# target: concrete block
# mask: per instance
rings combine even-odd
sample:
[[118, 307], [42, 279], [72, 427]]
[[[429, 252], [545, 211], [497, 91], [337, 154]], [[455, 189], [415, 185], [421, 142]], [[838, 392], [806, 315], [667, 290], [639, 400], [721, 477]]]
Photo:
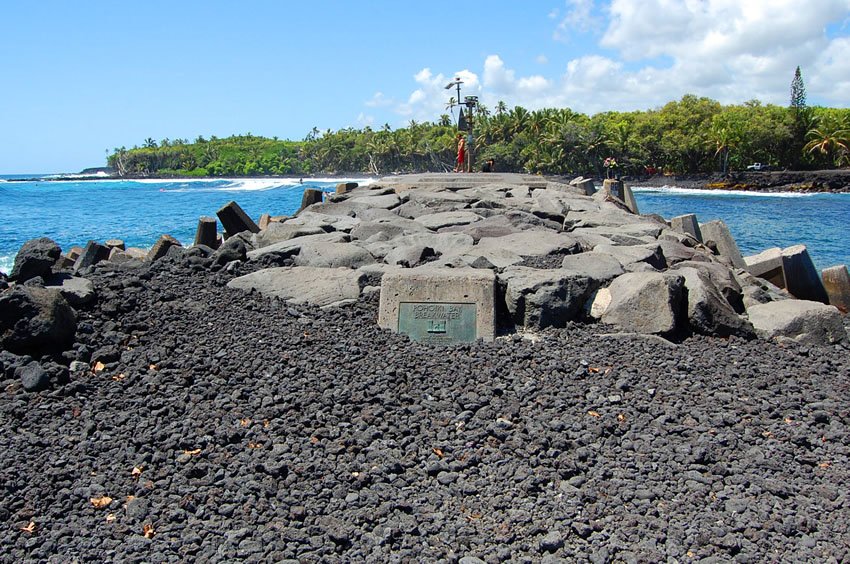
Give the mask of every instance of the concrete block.
[[822, 278], [829, 300], [829, 304], [834, 306], [842, 312], [846, 314], [850, 311], [850, 276], [846, 265], [839, 265], [822, 270]]
[[148, 253], [146, 257], [146, 260], [153, 262], [166, 255], [171, 247], [179, 247], [182, 245], [176, 239], [169, 235], [165, 234], [164, 233], [154, 245]]
[[408, 334], [415, 340], [432, 344], [443, 344], [477, 340], [492, 341], [495, 337], [495, 274], [492, 270], [468, 268], [446, 269], [430, 267], [423, 267], [386, 273], [382, 279], [378, 323], [381, 327]]
[[592, 179], [587, 179], [582, 178], [573, 180], [570, 184], [582, 190], [585, 195], [590, 196], [596, 193], [596, 188], [594, 183]]
[[632, 189], [627, 185], [623, 185], [623, 194], [625, 203], [632, 213], [639, 215], [639, 210], [638, 205], [634, 196]]
[[229, 237], [244, 231], [249, 231], [256, 234], [260, 229], [254, 222], [234, 200], [224, 205], [217, 213], [217, 215]]
[[746, 269], [753, 275], [768, 281], [772, 284], [780, 288], [785, 288], [785, 278], [782, 263], [782, 249], [775, 247], [766, 250], [756, 255], [745, 257]]
[[684, 214], [686, 215], [677, 216], [671, 219], [670, 222], [671, 228], [681, 233], [684, 233], [690, 235], [700, 242], [703, 242], [703, 238], [697, 218], [695, 214]]
[[199, 220], [194, 241], [194, 245], [204, 245], [214, 249], [218, 249], [218, 242], [217, 223], [214, 217], [202, 216]]
[[726, 224], [721, 220], [715, 220], [709, 222], [700, 224], [699, 227], [704, 242], [713, 241], [720, 255], [729, 259], [736, 268], [746, 269], [746, 264], [736, 242], [732, 236], [730, 231]]
[[124, 241], [120, 239], [110, 239], [105, 242], [105, 246], [110, 249], [116, 248], [123, 251], [126, 247]]
[[825, 304], [829, 304], [829, 299], [820, 277], [804, 245], [795, 245], [782, 250], [781, 259], [785, 280], [785, 288], [795, 297], [802, 300], [816, 301]]
[[345, 194], [358, 187], [358, 182], [344, 182], [342, 183], [338, 183], [335, 190], [336, 194]]
[[605, 179], [603, 182], [603, 191], [617, 198], [625, 203], [624, 184], [623, 182], [615, 179]]
[[301, 206], [299, 211], [304, 209], [311, 205], [318, 203], [322, 203], [323, 199], [323, 193], [321, 190], [313, 189], [308, 188], [303, 191]]
[[110, 249], [96, 241], [90, 240], [74, 263], [73, 271], [76, 273], [84, 268], [91, 266], [105, 260], [109, 259]]
[[260, 217], [258, 224], [259, 227], [261, 231], [267, 228], [269, 224], [271, 221], [271, 217], [269, 213], [263, 213]]

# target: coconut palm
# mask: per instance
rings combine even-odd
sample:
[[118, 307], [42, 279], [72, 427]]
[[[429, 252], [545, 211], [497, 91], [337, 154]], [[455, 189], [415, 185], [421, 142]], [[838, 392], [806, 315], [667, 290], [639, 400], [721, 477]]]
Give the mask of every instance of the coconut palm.
[[850, 150], [850, 128], [837, 119], [827, 119], [822, 120], [820, 126], [810, 130], [806, 136], [809, 140], [803, 148], [804, 152], [811, 154], [816, 152], [828, 158], [829, 162], [839, 166], [843, 161], [847, 161]]

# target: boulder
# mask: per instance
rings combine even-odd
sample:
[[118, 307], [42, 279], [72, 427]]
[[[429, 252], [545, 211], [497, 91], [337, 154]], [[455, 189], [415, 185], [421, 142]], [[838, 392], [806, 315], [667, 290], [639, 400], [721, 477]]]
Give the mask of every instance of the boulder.
[[52, 239], [44, 237], [27, 241], [22, 245], [15, 258], [13, 267], [9, 275], [9, 279], [22, 283], [30, 279], [40, 276], [44, 277], [50, 274], [61, 255], [61, 248]]
[[293, 303], [306, 303], [322, 307], [338, 305], [355, 300], [359, 297], [361, 286], [367, 282], [367, 275], [362, 272], [345, 268], [337, 269], [306, 267], [281, 267], [262, 270], [230, 280], [228, 287], [245, 290], [255, 290], [265, 295], [274, 296]]
[[750, 323], [737, 314], [706, 273], [691, 266], [675, 270], [684, 277], [684, 281], [687, 292], [687, 303], [688, 323], [694, 332], [710, 336], [727, 337], [733, 335], [746, 338], [755, 337], [753, 328]]
[[327, 231], [319, 225], [307, 225], [287, 222], [281, 223], [272, 223], [264, 230], [252, 235], [251, 238], [255, 248], [262, 248], [279, 242], [310, 235], [324, 234]]
[[388, 253], [384, 258], [385, 263], [392, 265], [396, 265], [408, 268], [416, 267], [426, 261], [437, 256], [434, 250], [430, 247], [423, 245], [403, 245], [397, 247]]
[[301, 266], [331, 268], [345, 267], [354, 269], [375, 262], [375, 258], [365, 249], [353, 244], [315, 241], [302, 245], [299, 253], [295, 259], [295, 266]]
[[57, 290], [44, 288], [19, 286], [0, 295], [0, 346], [17, 354], [30, 354], [34, 356], [48, 352], [56, 352], [66, 349], [73, 341], [76, 330], [76, 317], [73, 309]]
[[785, 289], [798, 299], [816, 301], [827, 304], [829, 299], [820, 277], [804, 245], [796, 245], [783, 249], [781, 256], [782, 269], [785, 281]]
[[82, 270], [105, 260], [108, 260], [111, 252], [109, 248], [95, 241], [90, 240], [76, 260], [74, 264], [73, 271], [76, 273]]
[[351, 239], [366, 240], [378, 233], [385, 233], [388, 239], [392, 239], [399, 236], [415, 233], [422, 233], [431, 232], [429, 229], [417, 221], [397, 216], [388, 216], [369, 221], [363, 221], [351, 230]]
[[620, 327], [625, 330], [645, 334], [655, 334], [667, 337], [673, 336], [681, 330], [685, 315], [684, 277], [676, 274], [644, 272], [640, 273], [626, 273], [615, 279], [608, 288], [611, 296], [610, 303], [601, 316], [603, 322]]
[[352, 198], [350, 201], [355, 204], [362, 204], [374, 209], [392, 209], [397, 207], [402, 203], [402, 199], [395, 193], [389, 193], [391, 194], [378, 195], [360, 196]]
[[660, 238], [658, 242], [667, 265], [671, 266], [684, 261], [695, 260], [699, 253], [693, 248], [682, 243], [666, 239]]
[[751, 306], [748, 310], [749, 319], [759, 336], [766, 338], [786, 338], [805, 344], [829, 345], [846, 340], [847, 336], [838, 308], [813, 301], [803, 300], [784, 300]]
[[702, 235], [702, 241], [706, 243], [712, 242], [717, 249], [719, 255], [729, 259], [734, 267], [745, 269], [747, 265], [743, 258], [736, 242], [726, 224], [721, 220], [715, 220], [706, 223], [700, 224], [699, 228]]
[[372, 242], [358, 242], [359, 245], [366, 249], [376, 258], [382, 259], [395, 248], [401, 246], [413, 247], [417, 246], [430, 247], [440, 256], [454, 256], [466, 254], [473, 246], [473, 238], [461, 233], [428, 233], [416, 233], [395, 238], [390, 241]]
[[350, 232], [354, 228], [360, 223], [361, 220], [353, 217], [327, 214], [315, 211], [311, 208], [310, 210], [305, 210], [299, 213], [296, 217], [286, 220], [282, 225], [290, 225], [310, 227], [317, 227], [327, 232], [336, 231]]
[[76, 306], [83, 305], [90, 302], [95, 298], [96, 294], [94, 286], [92, 282], [85, 278], [72, 276], [62, 273], [51, 275], [45, 278], [45, 288], [58, 290], [61, 294], [71, 306]]
[[645, 263], [654, 269], [661, 270], [665, 269], [667, 266], [666, 260], [660, 245], [657, 243], [652, 244], [647, 244], [630, 246], [598, 245], [594, 247], [594, 252], [607, 254], [617, 259], [624, 268], [626, 268], [637, 263]]
[[461, 225], [467, 225], [481, 220], [482, 218], [479, 214], [467, 211], [448, 211], [418, 216], [415, 220], [427, 228], [434, 230], [446, 227]]
[[727, 267], [717, 262], [690, 260], [677, 263], [671, 267], [671, 271], [675, 272], [682, 268], [695, 268], [707, 276], [736, 312], [740, 313], [744, 313], [744, 305], [742, 299], [742, 288], [734, 272]]
[[515, 234], [521, 232], [524, 228], [517, 227], [509, 218], [504, 215], [501, 214], [485, 218], [479, 221], [466, 225], [458, 225], [441, 228], [439, 233], [450, 232], [464, 233], [472, 237], [475, 242], [485, 237], [498, 237]]
[[241, 232], [246, 231], [253, 233], [257, 233], [260, 229], [254, 222], [235, 201], [230, 201], [217, 211], [217, 215], [228, 237], [231, 237]]
[[251, 250], [247, 252], [247, 259], [252, 260], [256, 260], [265, 255], [272, 254], [285, 258], [286, 257], [297, 255], [300, 251], [302, 245], [312, 242], [320, 241], [325, 242], [334, 242], [339, 243], [348, 241], [348, 236], [343, 233], [337, 232], [325, 233], [323, 232], [319, 234], [301, 236], [271, 244], [257, 249]]
[[29, 392], [35, 392], [47, 389], [50, 385], [50, 374], [37, 362], [33, 361], [25, 365], [16, 367], [15, 374], [20, 380], [24, 389]]
[[598, 283], [587, 276], [561, 269], [537, 269], [520, 266], [510, 266], [498, 275], [499, 284], [504, 290], [506, 308], [514, 324], [528, 328], [540, 329], [551, 326], [562, 327], [569, 321], [577, 319], [581, 314], [584, 304], [598, 287]]
[[839, 265], [822, 270], [822, 275], [823, 283], [829, 299], [829, 303], [837, 308], [843, 313], [847, 314], [850, 310], [850, 276], [846, 265]]
[[563, 222], [570, 208], [568, 203], [563, 199], [551, 194], [546, 190], [539, 190], [534, 192], [533, 197], [533, 204], [529, 210], [535, 216], [561, 223]]
[[153, 246], [147, 255], [146, 260], [153, 262], [167, 255], [169, 251], [172, 247], [182, 247], [179, 241], [173, 237], [167, 234], [163, 234]]
[[621, 263], [614, 256], [601, 252], [592, 251], [588, 252], [565, 256], [562, 263], [562, 270], [566, 271], [572, 274], [588, 277], [595, 282], [597, 286], [605, 284], [624, 273]]
[[741, 290], [741, 303], [747, 311], [753, 306], [774, 301], [793, 299], [784, 289], [778, 287], [763, 279], [756, 277], [745, 271], [739, 271], [736, 277], [740, 284]]
[[479, 240], [475, 250], [479, 252], [490, 250], [504, 249], [520, 256], [543, 256], [555, 253], [573, 254], [581, 251], [581, 247], [575, 238], [563, 233], [555, 233], [543, 230], [533, 230], [497, 237], [485, 237]]
[[243, 262], [247, 260], [247, 247], [244, 240], [239, 237], [230, 237], [213, 255], [213, 264], [223, 266], [234, 261], [241, 261]]

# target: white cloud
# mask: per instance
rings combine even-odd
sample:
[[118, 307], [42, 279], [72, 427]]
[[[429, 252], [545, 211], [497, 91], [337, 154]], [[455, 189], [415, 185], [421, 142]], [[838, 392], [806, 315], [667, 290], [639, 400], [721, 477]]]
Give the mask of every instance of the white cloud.
[[[609, 110], [628, 110], [654, 108], [689, 93], [713, 98], [723, 103], [740, 103], [752, 99], [783, 105], [788, 103], [790, 82], [797, 64], [801, 67], [811, 103], [825, 102], [836, 105], [850, 106], [850, 40], [846, 24], [835, 33], [835, 25], [850, 20], [850, 0], [754, 0], [611, 0], [601, 20], [602, 9], [590, 0], [567, 0], [565, 9], [549, 12], [559, 30], [577, 30], [592, 24], [600, 30], [594, 45], [558, 62], [554, 52], [536, 57], [537, 64], [549, 63], [556, 75], [524, 74], [509, 66], [498, 53], [485, 56], [480, 77], [469, 69], [443, 75], [425, 67], [413, 76], [416, 86], [405, 102], [392, 104], [396, 114], [419, 120], [432, 120], [444, 112], [450, 93], [443, 87], [456, 76], [464, 81], [462, 95], [479, 95], [483, 103], [492, 108], [501, 99], [509, 106], [520, 105], [532, 110], [544, 107], [567, 107], [587, 113]], [[378, 93], [371, 103], [376, 105], [389, 101]], [[828, 25], [834, 37], [827, 36]]]
[[535, 59], [538, 64], [543, 65], [547, 64], [548, 63], [548, 59], [545, 54], [540, 54]]
[[365, 102], [365, 106], [374, 108], [387, 107], [393, 105], [394, 103], [393, 99], [389, 99], [380, 91], [375, 93], [371, 99]]
[[571, 37], [577, 32], [586, 32], [591, 30], [600, 25], [600, 19], [594, 14], [595, 6], [594, 0], [566, 0], [567, 11], [565, 15], [560, 21], [554, 33], [555, 40], [565, 40]]

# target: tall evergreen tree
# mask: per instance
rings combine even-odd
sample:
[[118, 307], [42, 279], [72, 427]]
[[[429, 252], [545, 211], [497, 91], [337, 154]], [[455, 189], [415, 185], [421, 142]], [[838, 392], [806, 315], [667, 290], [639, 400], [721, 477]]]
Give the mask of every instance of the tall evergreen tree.
[[790, 90], [791, 93], [790, 98], [790, 106], [799, 112], [806, 107], [806, 94], [805, 85], [801, 73], [800, 67], [797, 65], [794, 76], [792, 80]]

